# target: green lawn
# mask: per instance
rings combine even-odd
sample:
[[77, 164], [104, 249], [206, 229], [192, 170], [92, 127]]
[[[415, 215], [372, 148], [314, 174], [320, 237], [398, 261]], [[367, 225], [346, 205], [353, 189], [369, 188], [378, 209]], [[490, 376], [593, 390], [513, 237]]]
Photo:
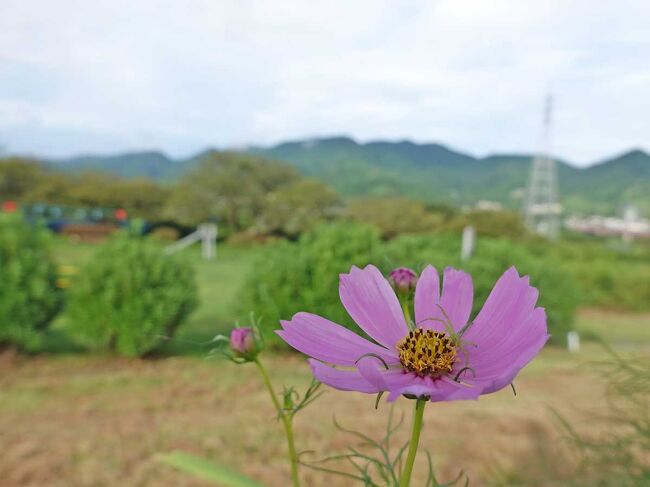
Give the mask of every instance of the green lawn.
[[650, 346], [650, 313], [637, 314], [633, 313], [609, 312], [605, 310], [582, 310], [576, 321], [575, 328], [585, 339], [594, 338], [598, 338], [608, 343], [631, 346]]
[[243, 286], [261, 249], [260, 247], [239, 247], [223, 245], [218, 248], [218, 257], [211, 261], [202, 260], [198, 249], [187, 250], [196, 269], [200, 303], [198, 308], [191, 316], [187, 323], [181, 328], [172, 342], [162, 349], [162, 353], [205, 353], [205, 348], [196, 345], [205, 342], [219, 333], [227, 333], [239, 318], [241, 311], [237, 309], [238, 300], [237, 295]]

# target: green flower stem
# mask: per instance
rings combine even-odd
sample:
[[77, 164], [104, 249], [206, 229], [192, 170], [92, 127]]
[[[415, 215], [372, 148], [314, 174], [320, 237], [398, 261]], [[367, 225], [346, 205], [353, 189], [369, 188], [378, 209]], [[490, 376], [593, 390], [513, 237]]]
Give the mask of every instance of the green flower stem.
[[409, 297], [407, 296], [400, 296], [400, 302], [402, 309], [408, 328], [411, 329], [412, 327], [410, 313], [410, 308]]
[[278, 415], [282, 422], [284, 427], [287, 440], [289, 457], [291, 468], [292, 487], [300, 487], [298, 472], [298, 457], [296, 452], [293, 432], [292, 415], [286, 413], [281, 404], [274, 390], [267, 372], [257, 357], [254, 361], [257, 366], [263, 381], [270, 395]]
[[410, 487], [411, 476], [415, 459], [417, 453], [420, 435], [422, 429], [424, 409], [427, 401], [426, 399], [418, 398], [416, 401], [413, 419], [412, 430], [406, 462], [399, 483], [399, 487]]

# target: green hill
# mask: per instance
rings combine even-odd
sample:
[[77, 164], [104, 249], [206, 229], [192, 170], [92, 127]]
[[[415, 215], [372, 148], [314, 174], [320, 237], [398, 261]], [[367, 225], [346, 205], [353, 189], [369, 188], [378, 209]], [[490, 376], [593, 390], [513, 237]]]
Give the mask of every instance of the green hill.
[[[532, 155], [517, 155], [499, 154], [481, 158], [476, 158], [437, 144], [416, 144], [409, 142], [375, 142], [359, 144], [348, 138], [330, 138], [311, 141], [286, 143], [266, 149], [256, 149], [255, 152], [266, 157], [289, 162], [304, 173], [326, 181], [346, 196], [365, 195], [405, 195], [425, 201], [445, 201], [457, 204], [471, 204], [484, 199], [500, 202], [508, 207], [518, 207], [529, 175]], [[650, 154], [636, 150], [587, 168], [579, 168], [558, 160], [559, 188], [561, 199], [569, 211], [582, 212], [616, 213], [625, 204], [634, 203], [645, 213], [650, 215]]]
[[[266, 148], [251, 148], [246, 151], [263, 157], [287, 162], [304, 174], [324, 181], [336, 188], [342, 195], [350, 197], [366, 195], [382, 196], [403, 195], [427, 202], [447, 202], [458, 205], [473, 204], [480, 200], [492, 200], [513, 208], [520, 207], [522, 193], [529, 175], [531, 154], [499, 154], [478, 158], [438, 144], [416, 144], [408, 141], [394, 142], [379, 141], [361, 144], [347, 137], [335, 137], [284, 143]], [[561, 200], [570, 212], [614, 214], [628, 203], [635, 204], [646, 215], [650, 214], [650, 155], [640, 150], [635, 150], [586, 168], [578, 168], [563, 161], [558, 161]], [[99, 169], [129, 177], [145, 176], [160, 180], [173, 180], [195, 164], [203, 152], [185, 160], [173, 160], [158, 152], [144, 152], [105, 157], [99, 156], [85, 156], [56, 162], [60, 167], [69, 170]]]
[[561, 182], [560, 186], [566, 206], [580, 212], [588, 211], [602, 213], [611, 213], [612, 207], [617, 211], [627, 204], [632, 204], [638, 207], [646, 216], [650, 216], [650, 154], [640, 150], [633, 150], [611, 159], [603, 161], [586, 169], [569, 174]]
[[88, 170], [110, 172], [126, 177], [147, 177], [158, 180], [169, 180], [177, 177], [187, 168], [182, 164], [169, 158], [164, 153], [152, 151], [150, 152], [135, 152], [108, 156], [86, 155], [79, 156], [68, 159], [50, 162], [65, 170], [72, 171], [81, 171]]

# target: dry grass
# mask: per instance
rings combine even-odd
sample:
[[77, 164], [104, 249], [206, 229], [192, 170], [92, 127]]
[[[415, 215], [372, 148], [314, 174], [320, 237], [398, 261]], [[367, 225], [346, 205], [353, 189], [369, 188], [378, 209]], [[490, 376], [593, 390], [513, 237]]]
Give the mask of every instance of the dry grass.
[[[177, 449], [200, 454], [241, 471], [271, 486], [288, 486], [283, 438], [270, 404], [253, 367], [188, 357], [153, 360], [127, 360], [105, 357], [71, 356], [30, 358], [5, 355], [0, 363], [0, 427], [3, 449], [0, 459], [0, 478], [3, 486], [179, 486], [204, 485], [155, 462], [156, 453]], [[584, 420], [602, 407], [603, 382], [584, 364], [598, 352], [593, 344], [578, 356], [555, 349], [546, 350], [517, 380], [518, 397], [508, 389], [474, 402], [428, 405], [422, 443], [431, 450], [442, 478], [450, 478], [463, 467], [475, 485], [510, 482], [510, 472], [523, 472], [531, 480], [563, 475], [562, 446], [547, 407], [556, 408], [573, 421], [577, 429], [598, 429], [606, 426]], [[380, 438], [390, 408], [383, 403], [377, 411], [373, 408], [374, 396], [328, 390], [315, 404], [299, 414], [296, 423], [299, 449], [314, 450], [323, 455], [343, 449], [350, 439], [332, 428], [332, 415], [336, 415], [340, 422]], [[265, 358], [277, 384], [286, 383], [305, 387], [309, 380], [308, 368], [300, 357], [269, 356]], [[349, 481], [306, 470], [302, 474], [306, 486], [349, 485]], [[395, 409], [409, 413], [411, 403], [401, 399]], [[407, 426], [398, 439], [405, 440]]]

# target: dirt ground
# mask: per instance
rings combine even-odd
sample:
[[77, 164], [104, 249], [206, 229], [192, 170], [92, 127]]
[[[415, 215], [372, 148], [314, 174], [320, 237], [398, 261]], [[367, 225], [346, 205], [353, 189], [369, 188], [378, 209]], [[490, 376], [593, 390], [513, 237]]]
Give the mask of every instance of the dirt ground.
[[[0, 460], [1, 486], [207, 486], [156, 461], [156, 453], [180, 450], [199, 454], [244, 473], [269, 486], [288, 486], [284, 439], [271, 404], [252, 364], [239, 366], [219, 360], [187, 357], [150, 360], [133, 360], [75, 355], [45, 357], [3, 356], [0, 362], [0, 437], [3, 445]], [[594, 430], [607, 427], [591, 419], [603, 406], [603, 381], [594, 374], [588, 362], [600, 353], [592, 344], [582, 354], [572, 355], [563, 350], [548, 349], [518, 377], [516, 398], [509, 388], [477, 401], [427, 405], [422, 445], [431, 450], [440, 480], [448, 480], [463, 468], [474, 485], [510, 485], [511, 478], [552, 478], [569, 468], [566, 449], [549, 408], [556, 408], [579, 429]], [[332, 426], [333, 415], [341, 423], [380, 439], [391, 407], [384, 402], [374, 410], [374, 396], [330, 390], [296, 418], [297, 449], [317, 451], [315, 458], [342, 451], [351, 439]], [[301, 357], [270, 356], [264, 357], [277, 388], [283, 383], [304, 389], [310, 380], [308, 367]], [[305, 486], [349, 486], [351, 481], [303, 468], [302, 477]], [[396, 414], [407, 413], [407, 422], [395, 440], [396, 446], [406, 439], [412, 402], [401, 398], [395, 408]], [[416, 465], [416, 478], [425, 471], [423, 454]]]

